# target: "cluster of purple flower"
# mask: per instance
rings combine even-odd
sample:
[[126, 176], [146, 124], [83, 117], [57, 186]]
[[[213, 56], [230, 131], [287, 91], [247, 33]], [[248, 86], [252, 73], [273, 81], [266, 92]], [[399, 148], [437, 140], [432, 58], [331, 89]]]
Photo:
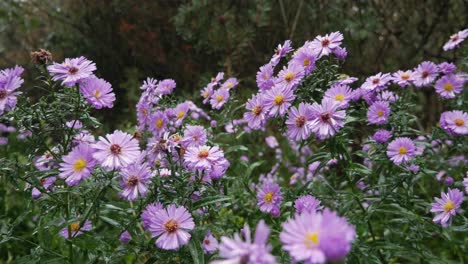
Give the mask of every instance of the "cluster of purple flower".
[[[222, 108], [225, 103], [229, 100], [230, 96], [230, 90], [236, 87], [239, 83], [237, 79], [233, 77], [229, 78], [223, 83], [220, 82], [224, 79], [224, 72], [219, 72], [215, 77], [211, 79], [210, 83], [205, 87], [201, 90], [201, 95], [203, 99], [203, 103], [205, 104], [209, 102], [213, 108], [218, 110]], [[219, 86], [217, 90], [216, 88]]]
[[15, 107], [17, 103], [17, 96], [22, 93], [16, 90], [23, 84], [24, 80], [20, 76], [24, 70], [21, 66], [16, 66], [13, 68], [5, 69], [0, 71], [0, 117], [5, 111], [9, 111]]

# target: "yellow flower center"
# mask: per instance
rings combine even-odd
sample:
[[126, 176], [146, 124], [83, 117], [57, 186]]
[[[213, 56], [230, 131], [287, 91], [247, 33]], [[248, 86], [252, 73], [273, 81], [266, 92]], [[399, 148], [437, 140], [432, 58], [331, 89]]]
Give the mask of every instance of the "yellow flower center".
[[453, 89], [454, 87], [452, 83], [446, 83], [443, 87], [445, 91], [449, 92], [453, 91]]
[[310, 59], [307, 58], [303, 60], [303, 66], [305, 67], [310, 65]]
[[399, 154], [402, 155], [406, 154], [407, 153], [407, 149], [404, 147], [400, 147], [398, 151]]
[[406, 73], [404, 73], [401, 75], [401, 79], [404, 80], [408, 80], [410, 77], [410, 75]]
[[342, 94], [338, 94], [335, 96], [335, 100], [340, 101], [340, 102], [344, 100], [345, 98], [346, 97]]
[[208, 91], [204, 92], [204, 95], [203, 96], [205, 99], [209, 97], [209, 92]]
[[164, 226], [165, 230], [169, 233], [175, 233], [173, 232], [177, 231], [178, 227], [178, 222], [173, 219], [171, 219], [165, 223]]
[[198, 158], [203, 159], [208, 157], [209, 155], [209, 151], [204, 149], [200, 151], [199, 150], [198, 157]]
[[252, 113], [256, 116], [260, 115], [262, 111], [262, 107], [260, 106], [256, 106], [252, 108]]
[[100, 90], [96, 89], [94, 93], [94, 97], [96, 98], [99, 98], [100, 96]]
[[319, 242], [319, 237], [318, 233], [314, 232], [313, 232], [311, 233], [310, 233], [305, 237], [304, 242], [307, 248], [312, 248], [318, 244]]
[[284, 97], [282, 95], [279, 95], [275, 96], [274, 100], [274, 104], [280, 106], [278, 105], [282, 105], [284, 102]]
[[177, 114], [177, 118], [180, 119], [181, 119], [185, 116], [185, 112], [183, 111], [179, 111]]
[[221, 102], [222, 101], [224, 97], [221, 95], [217, 95], [216, 98], [217, 102]]
[[76, 232], [79, 231], [80, 227], [80, 226], [79, 222], [75, 222], [71, 224], [70, 227], [70, 228], [72, 232]]
[[231, 88], [233, 87], [233, 83], [231, 82], [230, 82], [226, 84], [226, 88], [230, 89]]
[[87, 163], [84, 159], [79, 159], [74, 163], [73, 168], [73, 170], [76, 172], [80, 172], [86, 167]]
[[378, 112], [377, 110], [377, 116], [382, 117], [384, 115], [384, 111], [383, 110], [379, 110]]
[[144, 116], [147, 116], [147, 110], [143, 108], [141, 111]]
[[445, 212], [447, 212], [447, 213], [454, 209], [455, 207], [455, 206], [454, 202], [449, 200], [444, 206], [443, 209], [444, 207]]
[[464, 121], [463, 119], [458, 118], [454, 120], [456, 121], [455, 122], [456, 126], [463, 126], [465, 122]]
[[162, 119], [158, 119], [156, 122], [156, 127], [159, 129], [161, 129], [163, 125], [163, 120]]
[[291, 82], [294, 78], [295, 76], [293, 72], [289, 72], [285, 74], [284, 78], [287, 82]]
[[267, 203], [271, 203], [274, 197], [274, 194], [272, 192], [268, 192], [264, 197], [264, 201]]

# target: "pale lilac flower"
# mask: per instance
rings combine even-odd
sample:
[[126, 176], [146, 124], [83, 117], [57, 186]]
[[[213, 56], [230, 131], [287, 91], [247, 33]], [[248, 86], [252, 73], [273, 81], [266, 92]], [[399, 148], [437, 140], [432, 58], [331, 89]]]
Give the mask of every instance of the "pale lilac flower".
[[214, 85], [218, 85], [220, 81], [224, 79], [224, 72], [218, 72], [216, 76], [211, 79], [211, 83]]
[[328, 98], [338, 103], [341, 108], [346, 108], [348, 107], [353, 95], [353, 91], [351, 89], [348, 85], [335, 85], [337, 84], [333, 85], [325, 92], [324, 97], [324, 98]]
[[379, 73], [375, 75], [368, 77], [364, 83], [361, 86], [362, 89], [373, 91], [380, 91], [386, 88], [391, 80], [391, 77], [389, 73]]
[[91, 146], [97, 151], [92, 155], [101, 165], [101, 166], [107, 170], [119, 169], [132, 163], [136, 161], [140, 155], [140, 149], [137, 140], [133, 138], [130, 134], [123, 132], [119, 130], [115, 130], [113, 134], [107, 134], [105, 138], [103, 137], [99, 137], [99, 141]]
[[387, 123], [390, 115], [390, 107], [388, 103], [389, 102], [381, 101], [377, 101], [370, 106], [367, 113], [368, 122], [371, 124], [376, 124], [381, 125]]
[[390, 103], [392, 103], [398, 100], [399, 98], [400, 97], [396, 94], [390, 91], [383, 91], [377, 95], [377, 99], [380, 101], [386, 101]]
[[283, 245], [283, 249], [289, 252], [293, 262], [305, 261], [305, 263], [325, 263], [339, 261], [344, 259], [351, 249], [351, 245], [355, 238], [355, 228], [349, 224], [345, 218], [340, 217], [334, 212], [325, 209], [323, 213], [319, 212], [304, 212], [301, 214], [296, 214], [294, 218], [289, 220], [283, 224], [283, 230], [280, 234], [280, 239]]
[[463, 90], [463, 86], [464, 82], [462, 79], [455, 75], [446, 75], [442, 77], [435, 83], [435, 89], [438, 94], [443, 98], [448, 99], [455, 98], [457, 94], [461, 93]]
[[328, 138], [336, 134], [344, 125], [344, 121], [346, 114], [344, 110], [339, 110], [339, 104], [335, 103], [333, 100], [325, 98], [323, 99], [321, 104], [315, 103], [311, 106], [312, 112], [314, 116], [309, 125], [311, 129], [319, 138], [323, 139]]
[[52, 76], [52, 80], [56, 81], [61, 80], [63, 85], [69, 86], [73, 86], [78, 82], [87, 78], [93, 76], [93, 73], [96, 69], [96, 64], [82, 56], [78, 58], [66, 58], [63, 63], [59, 64], [54, 62], [53, 64], [48, 66], [47, 69]]
[[221, 85], [220, 89], [225, 89], [229, 90], [237, 86], [239, 83], [237, 79], [237, 78], [232, 77], [228, 79]]
[[156, 213], [161, 210], [164, 210], [164, 208], [162, 204], [158, 202], [154, 202], [146, 206], [146, 207], [142, 212], [141, 216], [142, 222], [143, 227], [148, 230], [149, 230], [150, 226], [156, 217]]
[[387, 148], [387, 156], [392, 160], [394, 164], [399, 165], [403, 163], [405, 163], [413, 159], [413, 158], [416, 154], [416, 147], [414, 143], [410, 138], [404, 137], [400, 137], [390, 142]]
[[212, 147], [204, 145], [203, 146], [193, 147], [189, 147], [186, 151], [184, 155], [184, 160], [188, 167], [192, 169], [192, 168], [200, 170], [206, 169], [211, 170], [217, 163], [219, 161], [225, 156], [222, 150], [217, 146]]
[[269, 136], [265, 138], [265, 141], [268, 147], [274, 149], [272, 148], [276, 148], [280, 145], [279, 144], [277, 140], [274, 136]]
[[156, 89], [156, 93], [160, 95], [167, 95], [172, 93], [176, 86], [176, 82], [172, 79], [166, 79], [159, 82]]
[[432, 62], [428, 61], [424, 61], [415, 68], [414, 73], [414, 83], [416, 87], [421, 87], [428, 86], [435, 80], [438, 75], [438, 69], [437, 65]]
[[304, 212], [313, 213], [319, 210], [323, 210], [323, 206], [321, 206], [321, 202], [313, 196], [311, 195], [303, 195], [301, 196], [295, 200], [294, 204], [295, 210], [296, 208], [296, 213], [300, 214]]
[[[79, 235], [83, 234], [83, 232], [88, 231], [89, 231], [92, 229], [92, 225], [90, 220], [86, 220], [83, 226], [81, 228], [80, 226], [80, 222], [75, 222], [71, 224], [70, 223], [71, 234], [71, 238], [74, 238]], [[65, 239], [69, 239], [68, 226], [66, 226], [59, 232], [61, 236], [65, 238]]]
[[270, 88], [274, 86], [273, 72], [273, 68], [271, 64], [268, 64], [261, 66], [259, 70], [256, 75], [256, 82], [259, 89], [263, 91], [265, 90], [269, 90]]
[[210, 99], [213, 94], [213, 85], [214, 84], [210, 83], [201, 91], [201, 95], [203, 98], [203, 104], [204, 104], [208, 103]]
[[281, 203], [283, 199], [282, 193], [279, 185], [275, 183], [265, 183], [257, 188], [257, 203], [261, 211], [265, 213], [269, 213], [275, 216], [279, 216], [279, 211]]
[[131, 235], [128, 231], [125, 231], [120, 235], [119, 240], [119, 241], [125, 244], [127, 244], [132, 240], [132, 236]]
[[176, 127], [180, 126], [185, 118], [187, 117], [187, 114], [190, 109], [189, 105], [185, 102], [177, 105], [175, 109], [173, 111], [174, 114], [176, 119], [175, 124]]
[[265, 92], [264, 98], [265, 106], [269, 109], [269, 116], [284, 116], [291, 103], [295, 98], [293, 91], [282, 86], [275, 85], [272, 89]]
[[140, 196], [141, 197], [145, 196], [148, 191], [147, 185], [151, 183], [151, 179], [152, 175], [149, 167], [145, 164], [140, 164], [138, 161], [123, 168], [120, 173], [121, 177], [120, 184], [123, 190], [119, 195], [121, 197], [131, 201], [137, 200]]
[[173, 250], [181, 247], [187, 244], [191, 237], [189, 231], [195, 229], [195, 224], [192, 216], [185, 207], [172, 204], [167, 207], [168, 208], [157, 210], [145, 216], [149, 217], [146, 219], [142, 217], [144, 222], [146, 222], [145, 228], [151, 232], [152, 237], [158, 237], [155, 243], [158, 248], [169, 250]]
[[449, 188], [447, 193], [441, 193], [441, 198], [434, 197], [436, 202], [431, 204], [432, 207], [430, 211], [438, 214], [432, 219], [436, 223], [440, 223], [443, 227], [447, 227], [451, 225], [452, 219], [456, 214], [461, 212], [460, 206], [463, 201], [463, 193], [457, 189], [453, 189], [453, 190]]
[[[57, 178], [55, 177], [46, 177], [48, 178], [43, 178], [39, 180], [39, 181], [45, 190], [49, 191], [53, 191], [53, 185], [55, 182]], [[32, 189], [32, 197], [33, 199], [37, 199], [41, 197], [42, 195], [41, 191], [38, 189], [34, 187]]]
[[313, 50], [318, 56], [319, 57], [326, 56], [333, 52], [333, 50], [339, 47], [340, 46], [343, 39], [343, 35], [339, 32], [333, 32], [329, 34], [327, 34], [324, 36], [318, 35], [310, 44], [310, 46]]
[[247, 101], [246, 105], [246, 109], [250, 111], [244, 113], [244, 119], [247, 123], [250, 128], [255, 129], [260, 129], [264, 124], [266, 120], [269, 109], [266, 106], [263, 94], [257, 94]]
[[400, 70], [394, 73], [393, 73], [391, 78], [392, 82], [400, 86], [401, 87], [405, 87], [413, 83], [414, 79], [414, 72], [410, 70], [404, 71]]
[[392, 132], [384, 129], [381, 129], [377, 131], [372, 135], [372, 139], [378, 143], [384, 143], [388, 141], [391, 137], [392, 136]]
[[278, 73], [278, 77], [275, 82], [275, 86], [281, 86], [283, 90], [284, 89], [294, 90], [299, 84], [304, 77], [304, 69], [302, 65], [297, 65], [299, 64], [291, 63], [293, 64], [289, 64], [286, 68], [286, 66]]
[[442, 114], [440, 118], [440, 127], [450, 134], [459, 135], [467, 135], [468, 133], [468, 113], [463, 111], [457, 110], [453, 110], [455, 111], [447, 111], [443, 113]]
[[157, 111], [153, 113], [149, 119], [149, 127], [154, 136], [157, 137], [161, 136], [163, 133], [167, 131], [167, 126], [169, 121], [165, 113], [161, 111]]
[[54, 160], [54, 154], [58, 154], [58, 150], [55, 146], [51, 151], [47, 151], [42, 155], [41, 156], [34, 159], [34, 165], [36, 168], [37, 169], [41, 171], [45, 171], [49, 170], [57, 164]]
[[184, 132], [184, 135], [181, 141], [181, 145], [185, 148], [192, 147], [197, 147], [203, 145], [207, 142], [207, 138], [206, 131], [202, 126], [187, 126]]
[[345, 60], [348, 55], [347, 49], [344, 47], [345, 48], [339, 47], [338, 47], [333, 50], [333, 54], [335, 55], [338, 60]]
[[270, 63], [272, 66], [276, 66], [282, 57], [284, 57], [290, 52], [293, 50], [291, 46], [291, 42], [290, 40], [286, 40], [283, 45], [279, 44], [277, 48], [275, 49], [275, 53], [272, 58], [271, 57]]
[[88, 104], [92, 105], [95, 109], [100, 109], [104, 107], [108, 108], [112, 108], [114, 102], [116, 98], [112, 88], [111, 84], [102, 79], [94, 77], [92, 77], [84, 80], [80, 85], [80, 90], [81, 94], [85, 97]]
[[468, 37], [468, 29], [464, 29], [452, 35], [448, 41], [444, 44], [443, 49], [445, 51], [447, 51], [455, 48]]
[[82, 125], [81, 121], [77, 120], [72, 120], [65, 123], [65, 125], [69, 128], [77, 129], [81, 129], [83, 125]]
[[288, 112], [288, 118], [285, 123], [286, 123], [288, 129], [287, 132], [288, 137], [297, 141], [301, 140], [305, 140], [311, 135], [311, 130], [308, 124], [313, 118], [313, 116], [310, 104], [300, 103], [298, 108], [294, 107], [291, 107]]
[[248, 264], [277, 264], [275, 257], [270, 253], [271, 249], [271, 245], [268, 244], [268, 238], [271, 231], [262, 219], [257, 225], [253, 240], [252, 242], [250, 227], [246, 224], [242, 231], [243, 240], [240, 234], [235, 234], [233, 238], [221, 237], [221, 242], [219, 246], [219, 255], [223, 260], [212, 261], [211, 264], [233, 264], [237, 263]]
[[210, 254], [218, 250], [218, 242], [211, 232], [208, 232], [205, 236], [202, 243], [203, 250], [205, 254]]
[[302, 66], [304, 70], [305, 75], [307, 75], [311, 73], [315, 68], [315, 63], [317, 59], [315, 54], [312, 49], [307, 46], [309, 45], [304, 45], [304, 46], [297, 50], [292, 57], [291, 62], [292, 63]]
[[437, 65], [439, 72], [445, 75], [447, 75], [451, 74], [455, 72], [457, 68], [455, 64], [447, 62], [444, 62]]
[[19, 76], [23, 73], [24, 69], [18, 65], [13, 68], [5, 69], [0, 72], [0, 115], [2, 115], [4, 111], [8, 111], [12, 109], [16, 106], [17, 102], [17, 96], [21, 94], [21, 92], [15, 91], [23, 84], [24, 80]]
[[137, 104], [136, 106], [137, 112], [138, 127], [139, 129], [143, 129], [148, 125], [149, 125], [151, 113], [151, 106], [147, 102], [143, 101], [140, 100]]
[[211, 97], [210, 102], [211, 106], [215, 109], [221, 109], [224, 104], [228, 101], [230, 96], [229, 91], [230, 90], [223, 88], [219, 88], [221, 89], [216, 90]]
[[89, 176], [93, 172], [96, 162], [93, 157], [94, 149], [93, 149], [87, 145], [78, 145], [77, 147], [73, 148], [71, 152], [67, 155], [63, 157], [63, 161], [60, 165], [59, 171], [60, 171], [59, 177], [65, 180], [68, 186], [73, 186], [78, 184]]
[[147, 78], [140, 87], [141, 90], [154, 90], [156, 88], [158, 80], [154, 78], [147, 77]]

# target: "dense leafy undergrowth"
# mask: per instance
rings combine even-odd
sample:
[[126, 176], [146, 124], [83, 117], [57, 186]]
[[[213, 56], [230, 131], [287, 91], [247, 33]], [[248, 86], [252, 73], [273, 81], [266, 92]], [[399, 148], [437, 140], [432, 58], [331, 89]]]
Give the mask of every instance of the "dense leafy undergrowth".
[[[111, 84], [99, 78], [95, 63], [83, 57], [68, 59], [61, 63], [53, 62], [50, 52], [43, 50], [32, 53], [33, 62], [37, 65], [36, 87], [22, 87], [23, 68], [19, 66], [0, 72], [0, 126], [2, 133], [0, 151], [1, 202], [0, 259], [5, 262], [28, 263], [286, 263], [293, 262], [316, 263], [340, 262], [359, 263], [458, 263], [466, 261], [468, 221], [463, 194], [468, 191], [466, 163], [468, 124], [464, 87], [467, 80], [462, 59], [449, 62], [423, 62], [413, 69], [377, 74], [361, 81], [340, 72], [340, 66], [347, 56], [340, 32], [317, 37], [294, 50], [290, 41], [278, 46], [270, 61], [261, 67], [256, 75], [258, 92], [245, 103], [237, 94], [243, 83], [220, 72], [202, 89], [199, 103], [172, 96], [176, 83], [173, 79], [159, 80], [149, 78], [141, 85], [136, 127], [104, 132], [91, 112], [111, 108], [119, 95], [113, 93]], [[424, 124], [420, 108], [421, 94], [436, 92], [445, 108], [437, 124]], [[455, 33], [443, 48], [449, 53], [459, 52], [468, 30]], [[114, 116], [113, 120], [117, 125], [120, 117]]]

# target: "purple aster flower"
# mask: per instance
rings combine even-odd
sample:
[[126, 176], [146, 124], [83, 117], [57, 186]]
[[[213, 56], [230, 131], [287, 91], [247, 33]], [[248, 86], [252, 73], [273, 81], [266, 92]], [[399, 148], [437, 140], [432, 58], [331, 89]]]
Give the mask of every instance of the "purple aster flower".
[[172, 204], [166, 208], [153, 211], [151, 208], [151, 213], [147, 213], [143, 221], [145, 222], [146, 217], [146, 221], [145, 228], [150, 231], [153, 237], [158, 237], [155, 243], [158, 248], [169, 250], [173, 250], [185, 245], [188, 243], [191, 237], [189, 231], [195, 228], [195, 224], [192, 216], [185, 207]]
[[447, 62], [444, 62], [437, 65], [439, 72], [445, 75], [447, 75], [451, 74], [455, 72], [457, 68], [455, 64]]
[[90, 77], [83, 81], [80, 85], [80, 91], [82, 95], [86, 98], [87, 103], [93, 106], [94, 108], [99, 109], [104, 108], [102, 107], [112, 108], [114, 102], [116, 98], [110, 83], [109, 83], [102, 79], [94, 77]]
[[464, 30], [458, 32], [452, 35], [448, 41], [448, 42], [445, 43], [443, 47], [443, 50], [446, 51], [456, 48], [460, 43], [464, 41], [467, 36], [468, 38], [468, 29], [464, 29]]
[[288, 118], [285, 123], [286, 123], [288, 129], [287, 134], [288, 137], [297, 141], [304, 140], [310, 136], [311, 132], [310, 128], [308, 123], [312, 120], [313, 116], [310, 104], [300, 103], [299, 108], [291, 107], [288, 112]]
[[455, 98], [457, 94], [459, 94], [463, 89], [463, 87], [464, 81], [455, 75], [445, 75], [438, 80], [435, 85], [435, 89], [438, 94], [443, 98], [448, 99]]
[[414, 83], [416, 87], [421, 87], [428, 86], [435, 80], [438, 75], [438, 69], [437, 65], [432, 62], [428, 61], [425, 61], [420, 64], [415, 68], [414, 73]]
[[57, 164], [54, 160], [54, 154], [58, 154], [58, 150], [55, 146], [52, 150], [52, 152], [47, 151], [42, 155], [39, 157], [35, 158], [34, 163], [35, 168], [41, 171], [45, 171], [49, 170]]
[[381, 125], [387, 123], [390, 113], [390, 107], [388, 103], [389, 102], [381, 101], [377, 101], [370, 106], [367, 113], [368, 122], [371, 124], [377, 124]]
[[92, 156], [100, 163], [102, 167], [108, 170], [119, 169], [128, 165], [136, 161], [140, 155], [140, 149], [137, 140], [133, 138], [130, 134], [123, 132], [119, 130], [115, 130], [113, 134], [107, 134], [105, 138], [103, 137], [99, 137], [99, 141], [91, 146], [97, 151]]
[[339, 47], [340, 46], [343, 39], [343, 35], [339, 32], [333, 32], [331, 33], [326, 35], [322, 37], [321, 35], [317, 36], [310, 44], [310, 46], [314, 52], [318, 55], [318, 57], [326, 56], [333, 52], [333, 50]]
[[292, 90], [288, 89], [283, 86], [275, 85], [272, 89], [265, 92], [264, 98], [265, 106], [269, 109], [269, 116], [284, 116], [291, 103], [295, 98]]
[[201, 170], [205, 169], [210, 170], [213, 166], [217, 165], [217, 162], [225, 156], [222, 150], [217, 146], [212, 147], [204, 145], [203, 146], [193, 147], [189, 147], [186, 151], [184, 155], [184, 160], [188, 167], [192, 169], [192, 168]]
[[257, 188], [257, 203], [261, 211], [265, 213], [269, 213], [275, 216], [279, 216], [279, 211], [281, 203], [283, 199], [280, 186], [275, 183], [264, 183], [262, 186]]
[[378, 143], [384, 143], [388, 141], [391, 137], [392, 136], [392, 132], [384, 129], [380, 129], [373, 134], [372, 139]]
[[259, 70], [256, 75], [256, 80], [258, 88], [263, 91], [268, 90], [274, 86], [273, 72], [273, 68], [271, 64], [268, 64], [261, 66]]
[[415, 174], [419, 172], [420, 168], [421, 167], [415, 164], [411, 164], [411, 165], [406, 168], [410, 171], [410, 172], [415, 173]]
[[172, 93], [176, 86], [176, 82], [172, 79], [166, 79], [159, 82], [156, 89], [156, 93], [160, 95], [167, 95]]
[[206, 87], [202, 89], [201, 94], [201, 95], [203, 98], [203, 104], [209, 103], [208, 102], [213, 94], [213, 84], [211, 83], [209, 83]]
[[[90, 231], [92, 228], [92, 224], [90, 220], [86, 220], [83, 226], [81, 228], [80, 226], [80, 222], [75, 222], [71, 224], [70, 225], [71, 233], [71, 237], [73, 238], [79, 235], [83, 234], [83, 232], [88, 231]], [[60, 231], [60, 235], [66, 239], [69, 239], [68, 226], [66, 226]]]
[[405, 87], [413, 83], [414, 79], [414, 75], [413, 71], [409, 70], [405, 71], [400, 70], [394, 73], [393, 73], [391, 78], [392, 82], [400, 86], [401, 87]]
[[167, 131], [167, 126], [169, 121], [165, 113], [161, 111], [157, 111], [152, 114], [150, 118], [149, 125], [151, 131], [155, 137], [159, 137], [160, 136], [165, 132]]
[[323, 206], [321, 206], [321, 202], [313, 196], [311, 195], [303, 195], [301, 196], [295, 200], [294, 204], [295, 210], [296, 208], [296, 213], [300, 214], [304, 212], [313, 213], [319, 210], [323, 210]]
[[333, 100], [325, 98], [323, 99], [321, 104], [315, 103], [311, 106], [312, 112], [314, 117], [309, 124], [311, 129], [319, 138], [324, 139], [332, 136], [344, 126], [344, 121], [346, 114], [344, 110], [339, 110], [339, 104], [335, 103]]
[[271, 148], [275, 148], [279, 146], [279, 144], [277, 140], [274, 136], [268, 136], [270, 137], [266, 137], [265, 139], [267, 146]]
[[62, 84], [70, 87], [74, 85], [78, 82], [87, 78], [93, 76], [93, 73], [96, 69], [96, 64], [82, 56], [74, 59], [66, 58], [63, 63], [59, 64], [54, 62], [53, 64], [48, 66], [47, 69], [52, 76], [52, 80], [57, 81], [62, 79]]
[[399, 98], [399, 96], [394, 93], [390, 91], [382, 91], [381, 93], [377, 95], [377, 99], [381, 101], [385, 101], [391, 103], [392, 103], [398, 100]]
[[211, 83], [214, 85], [218, 85], [220, 81], [224, 79], [224, 72], [221, 72], [217, 73], [217, 75], [211, 79]]
[[154, 90], [156, 88], [158, 80], [154, 78], [147, 77], [147, 78], [140, 87], [141, 90]]
[[221, 88], [217, 90], [216, 90], [211, 97], [210, 102], [211, 106], [215, 109], [221, 109], [223, 105], [227, 102], [230, 96], [229, 91], [228, 89]]
[[298, 65], [302, 66], [305, 74], [306, 75], [310, 74], [315, 68], [315, 63], [317, 59], [315, 54], [312, 49], [305, 45], [298, 50], [296, 51], [292, 57], [292, 58], [291, 62]]
[[136, 106], [137, 110], [137, 114], [138, 126], [139, 129], [144, 129], [148, 124], [149, 126], [150, 118], [151, 106], [146, 102], [140, 100]]
[[212, 261], [211, 264], [226, 264], [235, 263], [258, 264], [277, 264], [276, 260], [274, 256], [270, 254], [271, 246], [267, 244], [270, 231], [269, 227], [265, 224], [264, 220], [260, 220], [257, 225], [253, 240], [252, 242], [250, 227], [246, 224], [242, 231], [243, 240], [240, 234], [235, 234], [233, 238], [221, 237], [221, 242], [219, 246], [219, 255], [223, 260]]
[[454, 179], [452, 177], [448, 176], [447, 176], [444, 181], [445, 184], [449, 186], [453, 184], [454, 183]]
[[383, 90], [387, 87], [390, 82], [392, 76], [388, 73], [378, 73], [378, 74], [368, 77], [364, 83], [361, 86], [362, 89], [374, 91], [379, 91]]
[[[55, 183], [56, 179], [56, 177], [46, 177], [48, 178], [43, 178], [39, 180], [39, 181], [45, 190], [49, 191], [53, 191], [53, 184]], [[38, 189], [34, 187], [32, 190], [32, 197], [33, 199], [37, 199], [41, 197], [42, 195], [41, 191]]]
[[210, 254], [214, 252], [218, 249], [218, 242], [211, 232], [208, 232], [205, 236], [203, 240], [202, 247], [203, 245], [203, 250], [205, 254]]
[[340, 78], [331, 85], [349, 85], [357, 81], [359, 79], [355, 77], [351, 77], [345, 74], [340, 74], [339, 77]]
[[338, 47], [333, 50], [333, 54], [335, 55], [337, 59], [341, 60], [345, 60], [348, 54], [347, 50], [346, 48]]
[[181, 125], [183, 121], [187, 116], [187, 114], [190, 109], [189, 105], [185, 102], [177, 105], [173, 112], [174, 112], [175, 118], [176, 118], [175, 125], [177, 127]]
[[390, 142], [387, 148], [387, 156], [392, 160], [394, 164], [399, 165], [403, 163], [405, 163], [411, 160], [412, 160], [415, 155], [416, 149], [416, 147], [414, 143], [410, 138], [404, 137], [400, 137]]
[[81, 121], [77, 120], [72, 120], [65, 123], [65, 125], [69, 128], [78, 129], [82, 128], [82, 124]]
[[269, 109], [266, 106], [263, 94], [257, 94], [247, 101], [246, 105], [246, 109], [250, 111], [245, 113], [244, 114], [244, 119], [247, 123], [250, 128], [255, 129], [260, 129], [264, 124], [266, 120]]
[[151, 183], [151, 179], [152, 175], [149, 167], [145, 164], [140, 164], [136, 162], [127, 166], [122, 169], [120, 174], [121, 178], [120, 184], [123, 190], [119, 195], [124, 198], [130, 201], [133, 201], [141, 197], [145, 196], [148, 191], [147, 185]]
[[73, 148], [71, 152], [67, 155], [63, 157], [63, 161], [60, 165], [59, 171], [60, 171], [59, 177], [65, 180], [68, 186], [73, 186], [78, 184], [85, 179], [92, 173], [95, 166], [96, 162], [93, 157], [94, 150], [87, 145], [83, 144]]
[[328, 98], [339, 104], [340, 108], [346, 108], [348, 107], [353, 95], [353, 91], [351, 89], [348, 85], [332, 85], [332, 87], [325, 92], [324, 97], [324, 98]]
[[293, 90], [297, 87], [303, 78], [304, 76], [304, 70], [302, 65], [299, 65], [294, 63], [290, 63], [286, 68], [286, 66], [278, 73], [278, 77], [275, 82], [276, 86], [280, 86], [284, 89]]
[[237, 78], [232, 77], [228, 79], [222, 84], [220, 89], [226, 89], [228, 90], [233, 88], [237, 86], [239, 82], [238, 82]]
[[150, 226], [156, 217], [156, 213], [161, 210], [164, 210], [164, 208], [162, 204], [158, 202], [156, 202], [146, 206], [146, 207], [142, 212], [141, 216], [143, 227], [148, 230], [149, 230]]
[[207, 141], [207, 137], [206, 130], [201, 126], [187, 126], [184, 132], [184, 136], [181, 141], [181, 143], [184, 148], [193, 147], [197, 147], [203, 145], [205, 145]]
[[275, 53], [271, 59], [270, 62], [271, 65], [276, 66], [282, 57], [284, 57], [290, 52], [293, 50], [291, 46], [291, 42], [290, 40], [286, 40], [283, 45], [279, 44], [277, 48], [275, 49]]
[[125, 231], [120, 235], [119, 240], [119, 241], [125, 244], [128, 244], [132, 239], [131, 234], [127, 231]]
[[456, 110], [452, 111], [447, 111], [443, 113], [442, 114], [440, 120], [440, 127], [450, 134], [461, 135], [467, 135], [468, 133], [468, 113], [462, 111]]
[[452, 217], [461, 212], [460, 206], [463, 201], [463, 193], [457, 189], [453, 189], [453, 190], [449, 188], [447, 193], [441, 193], [441, 198], [434, 197], [436, 202], [431, 204], [432, 207], [430, 211], [438, 214], [432, 219], [436, 223], [441, 223], [442, 227], [446, 227], [450, 226], [452, 221]]
[[24, 80], [19, 76], [23, 73], [24, 69], [19, 66], [15, 66], [15, 68], [11, 68], [0, 71], [0, 115], [2, 115], [5, 110], [8, 111], [12, 109], [16, 106], [17, 102], [17, 96], [21, 94], [21, 92], [15, 91], [23, 84]]
[[351, 245], [355, 238], [355, 228], [349, 224], [346, 219], [338, 216], [335, 212], [325, 209], [323, 213], [319, 212], [304, 212], [301, 214], [296, 214], [294, 218], [289, 220], [283, 224], [283, 230], [280, 234], [280, 239], [283, 244], [283, 249], [289, 252], [294, 262], [305, 261], [305, 263], [325, 263], [343, 260], [351, 249]]

